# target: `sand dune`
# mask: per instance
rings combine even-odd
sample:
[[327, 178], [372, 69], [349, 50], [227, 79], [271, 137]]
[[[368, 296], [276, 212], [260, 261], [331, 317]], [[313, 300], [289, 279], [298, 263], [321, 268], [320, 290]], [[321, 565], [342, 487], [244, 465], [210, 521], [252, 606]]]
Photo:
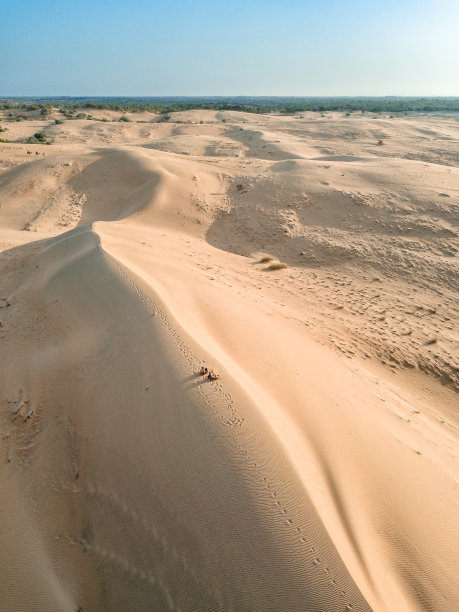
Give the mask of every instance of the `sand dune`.
[[[9, 611], [224, 610], [335, 611], [455, 610], [459, 608], [457, 504], [457, 279], [459, 171], [457, 122], [449, 116], [371, 117], [305, 114], [290, 117], [260, 116], [233, 112], [190, 111], [175, 114], [170, 122], [31, 121], [8, 122], [10, 143], [0, 144], [0, 238], [1, 446], [2, 451], [0, 529], [2, 539], [0, 609]], [[56, 139], [52, 146], [24, 145], [19, 140], [38, 125]], [[214, 383], [196, 374], [203, 362], [221, 375]]]

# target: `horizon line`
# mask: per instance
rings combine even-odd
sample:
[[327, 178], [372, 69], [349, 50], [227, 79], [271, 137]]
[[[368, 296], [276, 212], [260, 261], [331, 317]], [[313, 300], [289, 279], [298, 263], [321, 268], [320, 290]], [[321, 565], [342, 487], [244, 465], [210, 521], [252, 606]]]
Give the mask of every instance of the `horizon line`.
[[304, 98], [312, 99], [331, 98], [376, 98], [380, 99], [385, 98], [459, 98], [459, 94], [455, 95], [434, 95], [430, 94], [402, 95], [395, 94], [377, 95], [360, 94], [346, 95], [295, 95], [281, 94], [273, 95], [265, 94], [259, 95], [253, 94], [234, 94], [226, 95], [210, 94], [192, 95], [186, 94], [164, 95], [154, 95], [118, 94], [114, 95], [110, 94], [100, 95], [102, 94], [70, 95], [66, 94], [40, 95], [8, 95], [0, 94], [0, 99], [46, 98], [50, 99], [57, 98], [79, 98], [83, 99], [88, 98], [165, 98], [169, 99], [174, 98], [221, 98], [225, 99], [236, 98]]

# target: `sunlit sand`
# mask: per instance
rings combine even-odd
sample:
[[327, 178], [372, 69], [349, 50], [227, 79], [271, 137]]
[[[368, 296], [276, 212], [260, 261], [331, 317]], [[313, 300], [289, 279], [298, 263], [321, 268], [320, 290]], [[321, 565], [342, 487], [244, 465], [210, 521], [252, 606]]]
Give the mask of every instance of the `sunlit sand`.
[[[287, 116], [208, 111], [179, 112], [163, 123], [149, 113], [132, 114], [132, 122], [119, 122], [120, 111], [90, 111], [98, 121], [76, 120], [57, 124], [35, 112], [19, 123], [2, 114], [8, 140], [24, 139], [44, 129], [53, 145], [0, 143], [0, 353], [1, 373], [0, 562], [2, 611], [253, 610], [299, 611], [458, 611], [457, 431], [459, 126], [454, 116], [320, 113]], [[198, 373], [203, 364], [220, 376], [215, 382]]]

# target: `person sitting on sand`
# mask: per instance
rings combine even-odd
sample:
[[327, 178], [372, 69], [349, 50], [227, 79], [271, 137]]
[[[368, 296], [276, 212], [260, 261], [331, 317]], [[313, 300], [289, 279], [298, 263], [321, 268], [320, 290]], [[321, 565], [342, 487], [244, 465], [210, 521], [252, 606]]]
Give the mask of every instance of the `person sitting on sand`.
[[207, 367], [206, 366], [202, 366], [199, 372], [200, 375], [202, 376], [208, 374], [208, 372], [209, 372]]
[[208, 379], [211, 380], [218, 380], [219, 376], [220, 375], [218, 375], [212, 371], [211, 370], [208, 374]]

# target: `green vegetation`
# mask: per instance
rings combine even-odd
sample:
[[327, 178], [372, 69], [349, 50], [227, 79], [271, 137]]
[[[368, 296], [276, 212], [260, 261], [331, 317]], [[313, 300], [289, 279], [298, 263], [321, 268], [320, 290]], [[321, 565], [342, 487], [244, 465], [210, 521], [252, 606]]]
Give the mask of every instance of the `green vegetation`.
[[119, 118], [120, 123], [121, 122], [130, 122], [131, 120], [130, 118], [125, 115], [124, 115]]
[[33, 136], [28, 138], [26, 142], [29, 144], [48, 144], [46, 134], [42, 132], [38, 132], [33, 135]]
[[347, 113], [355, 111], [378, 113], [385, 112], [393, 113], [418, 112], [459, 111], [459, 97], [284, 97], [245, 97], [220, 98], [216, 97], [175, 97], [171, 98], [159, 97], [127, 98], [120, 97], [78, 98], [22, 98], [0, 99], [0, 110], [21, 109], [28, 111], [40, 110], [40, 113], [46, 116], [50, 114], [53, 107], [71, 118], [80, 109], [106, 109], [132, 113], [145, 111], [166, 114], [174, 112], [196, 109], [210, 109], [220, 111], [230, 110], [257, 113], [279, 112], [289, 114], [305, 111], [323, 112], [330, 111], [341, 111]]
[[55, 119], [55, 123], [56, 125], [63, 124], [63, 121], [59, 119]]
[[41, 107], [40, 114], [46, 116], [47, 116], [51, 115], [52, 111], [52, 105], [50, 104], [46, 104], [42, 106]]
[[0, 138], [0, 143], [10, 143], [11, 141], [7, 139]]
[[4, 132], [8, 131], [9, 128], [6, 128], [0, 127], [0, 132]]

